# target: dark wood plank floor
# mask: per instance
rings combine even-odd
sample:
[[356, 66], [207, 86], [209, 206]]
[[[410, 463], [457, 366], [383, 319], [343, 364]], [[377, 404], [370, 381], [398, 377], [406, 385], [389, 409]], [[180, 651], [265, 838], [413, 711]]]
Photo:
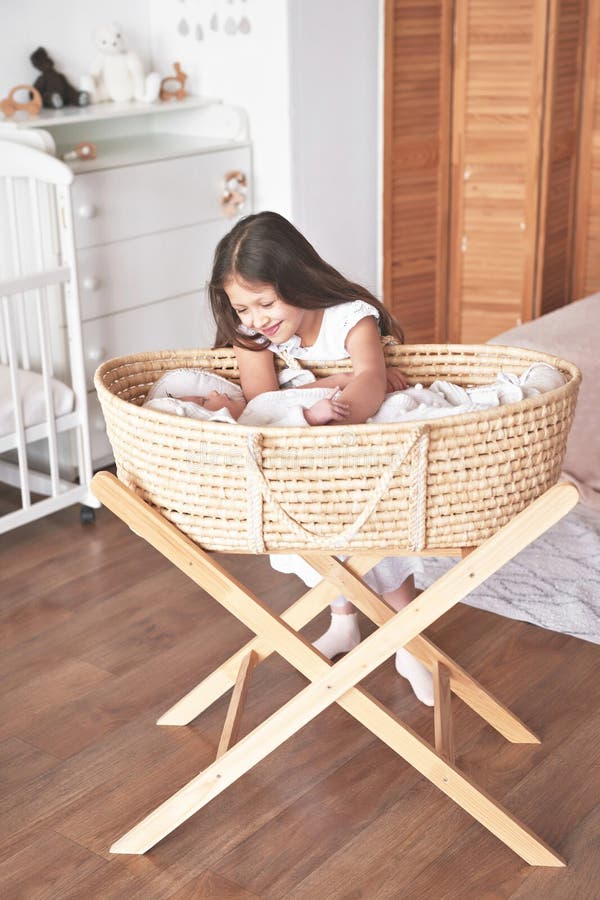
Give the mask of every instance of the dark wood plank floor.
[[[3, 898], [186, 900], [193, 898], [480, 898], [590, 899], [600, 896], [600, 684], [600, 647], [460, 605], [429, 630], [430, 635], [542, 736], [542, 746], [510, 745], [455, 699], [458, 765], [568, 859], [566, 870], [531, 868], [337, 707], [331, 708], [143, 857], [111, 856], [107, 849], [116, 838], [213, 760], [228, 698], [223, 698], [188, 728], [157, 728], [156, 718], [249, 636], [243, 627], [108, 512], [101, 509], [94, 526], [81, 527], [76, 507], [0, 537], [2, 653], [0, 664], [3, 692], [0, 720], [0, 893]], [[255, 672], [243, 724], [244, 732], [260, 722], [306, 683], [282, 660], [275, 656]], [[220, 557], [226, 566], [279, 612], [303, 592], [297, 579], [273, 572], [263, 557]], [[432, 712], [419, 704], [388, 662], [367, 679], [367, 687], [424, 737], [432, 741]], [[313, 638], [325, 621], [325, 613], [305, 631]]]

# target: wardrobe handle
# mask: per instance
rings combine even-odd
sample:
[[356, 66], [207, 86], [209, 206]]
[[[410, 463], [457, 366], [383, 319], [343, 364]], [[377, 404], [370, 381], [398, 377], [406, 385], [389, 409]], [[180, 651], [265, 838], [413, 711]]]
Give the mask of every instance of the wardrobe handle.
[[87, 219], [91, 219], [97, 216], [98, 212], [97, 206], [90, 204], [83, 204], [77, 208], [77, 214], [80, 218]]

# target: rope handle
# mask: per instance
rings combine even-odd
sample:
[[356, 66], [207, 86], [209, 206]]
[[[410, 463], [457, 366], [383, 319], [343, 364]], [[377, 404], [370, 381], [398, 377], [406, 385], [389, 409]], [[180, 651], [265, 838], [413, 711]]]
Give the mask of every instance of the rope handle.
[[[395, 453], [387, 469], [382, 473], [362, 511], [353, 522], [336, 535], [327, 537], [309, 530], [286, 511], [274, 495], [261, 467], [260, 460], [260, 432], [249, 435], [247, 447], [247, 463], [252, 476], [251, 481], [255, 493], [257, 488], [264, 501], [270, 503], [279, 516], [302, 541], [312, 546], [317, 545], [326, 549], [343, 547], [357, 534], [374, 511], [380, 500], [387, 490], [398, 469], [421, 440], [428, 437], [428, 427], [422, 425], [412, 431], [404, 447]], [[255, 548], [260, 552], [264, 551], [264, 544], [262, 536], [262, 513], [261, 504], [254, 502], [252, 506], [252, 538]]]

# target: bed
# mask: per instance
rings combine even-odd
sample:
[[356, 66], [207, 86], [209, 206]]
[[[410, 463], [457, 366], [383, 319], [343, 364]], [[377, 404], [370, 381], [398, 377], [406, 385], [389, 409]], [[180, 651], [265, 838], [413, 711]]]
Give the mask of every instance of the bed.
[[[600, 292], [497, 336], [489, 343], [515, 346], [552, 353], [574, 362], [582, 372], [583, 379], [563, 465], [563, 476], [577, 485], [582, 499], [573, 511], [518, 555], [499, 572], [471, 594], [465, 602], [476, 607], [600, 644], [600, 408], [596, 389], [600, 382]], [[423, 587], [436, 580], [450, 565], [448, 560], [436, 559], [427, 563]]]

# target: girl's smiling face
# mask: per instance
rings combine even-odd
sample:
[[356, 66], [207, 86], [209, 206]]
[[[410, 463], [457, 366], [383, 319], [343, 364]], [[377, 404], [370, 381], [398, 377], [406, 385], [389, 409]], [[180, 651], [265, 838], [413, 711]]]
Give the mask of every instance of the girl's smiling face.
[[251, 285], [230, 279], [224, 286], [230, 302], [243, 325], [264, 336], [275, 343], [281, 344], [296, 334], [302, 335], [302, 330], [308, 319], [313, 319], [315, 311], [302, 309], [288, 304], [280, 297], [271, 285]]

